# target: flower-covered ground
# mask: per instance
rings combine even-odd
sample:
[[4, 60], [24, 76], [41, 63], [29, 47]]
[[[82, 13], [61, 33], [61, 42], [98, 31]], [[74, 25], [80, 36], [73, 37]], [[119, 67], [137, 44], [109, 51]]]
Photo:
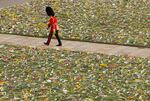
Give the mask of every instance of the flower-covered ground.
[[8, 101], [7, 100], [19, 101], [23, 100], [28, 101], [80, 101], [117, 101], [115, 100], [124, 101], [130, 100], [143, 101], [148, 101], [150, 98], [150, 58], [139, 58], [118, 56], [110, 56], [99, 54], [80, 52], [72, 52], [68, 50], [63, 50], [63, 51], [51, 49], [35, 48], [15, 46], [5, 45], [0, 44], [0, 100]]
[[0, 33], [9, 33], [13, 34], [13, 33], [17, 34], [42, 37], [47, 37], [48, 30], [46, 30], [47, 26], [46, 23], [49, 19], [46, 15], [45, 10], [45, 6], [50, 5], [54, 8], [57, 17], [58, 17], [62, 35], [61, 35], [63, 39], [70, 39], [87, 41], [108, 43], [123, 44], [150, 47], [150, 18], [150, 3], [148, 0], [33, 0], [26, 4], [14, 6], [13, 7], [5, 8], [0, 10]]

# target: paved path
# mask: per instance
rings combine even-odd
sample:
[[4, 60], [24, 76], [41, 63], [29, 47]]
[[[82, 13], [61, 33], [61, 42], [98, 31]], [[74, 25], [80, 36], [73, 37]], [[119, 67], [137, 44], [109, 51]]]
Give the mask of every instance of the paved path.
[[32, 0], [0, 0], [0, 8], [2, 8], [10, 6], [17, 4], [21, 4]]
[[126, 46], [116, 45], [101, 44], [97, 43], [84, 42], [74, 41], [62, 40], [63, 46], [59, 47], [54, 45], [58, 44], [56, 39], [52, 39], [51, 44], [52, 45], [48, 46], [43, 45], [43, 42], [47, 40], [46, 38], [39, 38], [23, 36], [16, 35], [0, 34], [0, 44], [18, 45], [25, 46], [41, 48], [52, 48], [60, 50], [65, 50], [80, 51], [96, 53], [100, 53], [110, 55], [122, 55], [133, 56], [137, 57], [150, 58], [150, 48], [142, 48]]

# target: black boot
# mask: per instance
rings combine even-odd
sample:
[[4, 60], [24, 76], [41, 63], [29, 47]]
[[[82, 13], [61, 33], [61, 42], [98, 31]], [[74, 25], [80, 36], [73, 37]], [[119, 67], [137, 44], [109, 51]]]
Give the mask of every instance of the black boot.
[[62, 44], [58, 34], [58, 30], [57, 29], [55, 35], [57, 39], [59, 44], [55, 46], [62, 46]]
[[49, 44], [46, 42], [43, 43], [48, 46]]

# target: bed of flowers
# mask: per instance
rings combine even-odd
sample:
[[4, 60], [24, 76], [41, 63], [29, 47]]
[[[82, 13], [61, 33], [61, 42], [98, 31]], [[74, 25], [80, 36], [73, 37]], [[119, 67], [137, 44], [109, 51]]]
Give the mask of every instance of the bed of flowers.
[[25, 47], [6, 45], [1, 44], [0, 47], [0, 100], [5, 101], [9, 100], [18, 101], [24, 100], [27, 101], [88, 101], [112, 101], [116, 100], [123, 101], [132, 100], [148, 101], [150, 98], [150, 75], [149, 77], [150, 71], [150, 58], [139, 58], [124, 56], [109, 56], [101, 54], [88, 53], [82, 52], [78, 52], [66, 50], [47, 49], [41, 48], [37, 48]]
[[24, 4], [1, 9], [0, 12], [0, 32], [5, 33], [25, 35], [41, 37], [46, 37], [48, 32], [46, 24], [49, 18], [46, 15], [45, 10], [45, 6], [49, 5], [53, 7], [59, 20], [61, 31], [61, 35], [63, 39], [67, 39], [87, 41], [98, 42], [108, 43], [121, 44], [129, 45], [142, 46], [150, 47], [150, 18], [149, 20], [150, 14], [150, 2], [147, 0], [31, 0], [31, 2]]

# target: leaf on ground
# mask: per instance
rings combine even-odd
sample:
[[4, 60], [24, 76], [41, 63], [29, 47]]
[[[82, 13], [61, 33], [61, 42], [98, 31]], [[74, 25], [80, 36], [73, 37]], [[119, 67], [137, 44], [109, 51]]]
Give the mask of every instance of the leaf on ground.
[[1, 80], [0, 81], [0, 86], [4, 85], [5, 81]]
[[109, 66], [110, 68], [114, 68], [118, 67], [118, 64], [112, 63], [114, 64], [109, 64]]

